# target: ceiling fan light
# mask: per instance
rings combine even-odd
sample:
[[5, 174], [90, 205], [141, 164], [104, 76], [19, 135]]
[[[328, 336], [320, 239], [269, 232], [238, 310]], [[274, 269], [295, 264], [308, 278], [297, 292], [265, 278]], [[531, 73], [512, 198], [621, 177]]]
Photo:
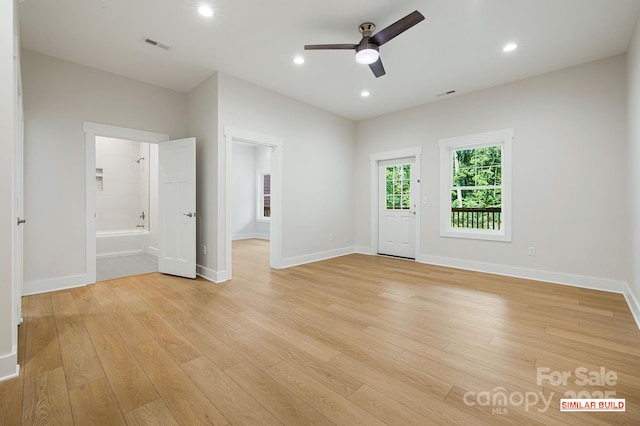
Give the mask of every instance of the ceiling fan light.
[[360, 50], [356, 52], [355, 57], [357, 62], [361, 64], [367, 64], [365, 65], [371, 64], [377, 61], [379, 57], [379, 52], [372, 48], [366, 48]]

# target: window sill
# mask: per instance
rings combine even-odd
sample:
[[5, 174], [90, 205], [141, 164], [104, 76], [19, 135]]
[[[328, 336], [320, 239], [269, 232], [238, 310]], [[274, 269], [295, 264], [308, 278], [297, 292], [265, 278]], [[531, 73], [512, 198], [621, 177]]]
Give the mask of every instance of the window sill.
[[463, 230], [454, 230], [450, 229], [445, 231], [441, 231], [440, 236], [443, 237], [453, 238], [472, 239], [494, 241], [511, 242], [511, 236], [503, 231], [493, 231]]
[[260, 218], [256, 219], [256, 222], [261, 223], [270, 223], [270, 218]]

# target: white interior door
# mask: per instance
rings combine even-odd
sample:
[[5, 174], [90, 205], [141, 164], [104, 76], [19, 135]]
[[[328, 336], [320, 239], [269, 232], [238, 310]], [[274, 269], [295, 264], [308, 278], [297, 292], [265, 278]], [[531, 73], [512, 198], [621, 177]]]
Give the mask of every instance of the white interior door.
[[379, 254], [383, 254], [415, 259], [415, 227], [416, 215], [415, 184], [412, 178], [412, 170], [415, 163], [415, 157], [401, 159], [381, 161], [379, 163], [379, 230], [378, 234], [379, 238], [378, 249]]
[[24, 222], [25, 224], [23, 207], [24, 179], [24, 150], [22, 100], [22, 95], [19, 93], [16, 117], [16, 134], [14, 144], [14, 153], [15, 157], [14, 172], [14, 207], [16, 231], [13, 235], [13, 276], [15, 280], [14, 291], [15, 289], [15, 300], [17, 323], [21, 325], [22, 321], [21, 299], [24, 292], [23, 285], [23, 260]]
[[158, 192], [159, 210], [159, 272], [174, 275], [190, 278], [196, 278], [196, 142], [195, 138], [177, 140], [159, 143], [158, 156], [158, 166], [159, 188]]

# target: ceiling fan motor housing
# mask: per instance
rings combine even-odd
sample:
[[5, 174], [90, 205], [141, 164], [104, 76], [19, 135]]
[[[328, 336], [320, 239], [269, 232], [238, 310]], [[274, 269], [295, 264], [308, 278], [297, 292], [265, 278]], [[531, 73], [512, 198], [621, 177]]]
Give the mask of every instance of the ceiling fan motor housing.
[[369, 43], [368, 40], [367, 41], [363, 41], [361, 44], [356, 47], [356, 53], [361, 51], [364, 50], [372, 50], [379, 51], [379, 47], [375, 44], [373, 43]]
[[374, 23], [369, 22], [365, 22], [359, 26], [359, 30], [363, 36], [363, 38], [370, 38], [375, 30], [376, 27]]

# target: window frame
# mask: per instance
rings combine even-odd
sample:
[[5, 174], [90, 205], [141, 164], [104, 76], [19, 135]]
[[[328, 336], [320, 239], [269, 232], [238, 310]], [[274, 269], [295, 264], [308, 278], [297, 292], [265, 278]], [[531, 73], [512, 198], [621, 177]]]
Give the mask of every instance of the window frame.
[[[511, 207], [512, 191], [512, 162], [511, 155], [514, 129], [504, 129], [500, 130], [439, 140], [440, 159], [440, 237], [446, 237], [511, 242], [512, 238], [512, 211]], [[453, 152], [466, 149], [475, 149], [489, 146], [501, 146], [502, 150], [501, 158], [502, 180], [500, 187], [502, 194], [502, 203], [501, 207], [502, 225], [500, 230], [462, 228], [451, 227], [451, 189], [453, 185]]]
[[257, 191], [256, 192], [257, 197], [256, 206], [256, 222], [268, 223], [271, 221], [271, 217], [264, 216], [264, 198], [267, 194], [271, 200], [272, 193], [264, 194], [264, 177], [267, 175], [271, 176], [271, 172], [267, 170], [261, 170], [256, 172]]

